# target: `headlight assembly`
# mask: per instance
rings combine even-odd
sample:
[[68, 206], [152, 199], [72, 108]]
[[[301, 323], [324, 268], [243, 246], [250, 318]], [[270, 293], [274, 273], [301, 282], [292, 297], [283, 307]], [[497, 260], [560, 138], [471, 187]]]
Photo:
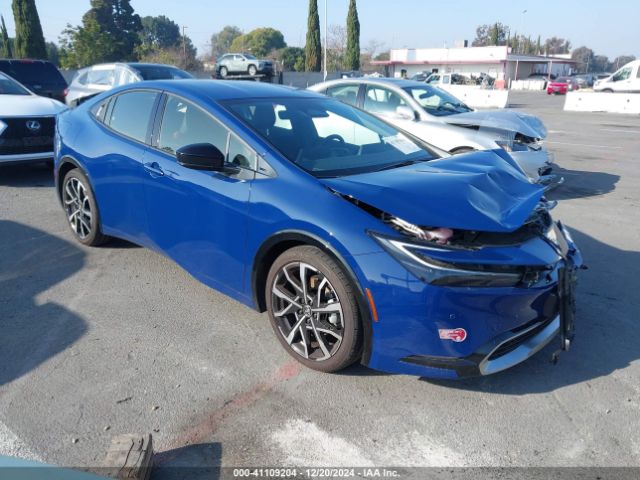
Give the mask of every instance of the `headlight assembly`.
[[418, 278], [427, 283], [434, 285], [460, 287], [514, 287], [535, 282], [538, 277], [538, 271], [529, 271], [526, 267], [506, 265], [474, 264], [446, 262], [429, 255], [434, 249], [438, 248], [377, 234], [370, 233], [375, 240], [393, 257]]

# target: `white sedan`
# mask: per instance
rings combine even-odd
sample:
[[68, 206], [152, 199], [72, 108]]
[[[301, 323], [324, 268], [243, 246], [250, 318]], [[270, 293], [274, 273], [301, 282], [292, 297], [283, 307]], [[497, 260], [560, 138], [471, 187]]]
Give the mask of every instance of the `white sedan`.
[[328, 81], [308, 88], [310, 90], [325, 94], [363, 109], [380, 117], [397, 127], [408, 132], [440, 149], [453, 154], [463, 153], [474, 150], [487, 150], [502, 149], [509, 153], [531, 181], [547, 185], [556, 184], [561, 181], [551, 171], [552, 156], [542, 144], [547, 132], [543, 124], [537, 117], [513, 111], [475, 111], [447, 92], [421, 82], [399, 79], [382, 78], [376, 79], [362, 78]]
[[56, 115], [67, 108], [64, 104], [52, 99], [36, 95], [21, 84], [0, 71], [0, 164], [32, 162], [49, 162], [53, 160], [53, 140], [55, 127]]

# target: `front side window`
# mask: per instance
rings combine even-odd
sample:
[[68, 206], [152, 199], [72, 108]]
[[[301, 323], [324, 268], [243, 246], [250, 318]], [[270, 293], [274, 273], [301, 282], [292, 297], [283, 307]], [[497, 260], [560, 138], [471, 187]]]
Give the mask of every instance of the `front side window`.
[[364, 108], [366, 110], [373, 113], [385, 115], [394, 115], [398, 106], [406, 106], [406, 102], [402, 99], [400, 95], [385, 88], [374, 86], [367, 86], [365, 95]]
[[631, 75], [631, 67], [622, 69], [613, 76], [613, 81], [623, 81], [628, 79]]
[[151, 91], [135, 91], [123, 93], [119, 95], [113, 100], [114, 104], [109, 116], [107, 123], [112, 129], [128, 137], [132, 138], [141, 142], [145, 142], [153, 108], [158, 94]]
[[[252, 99], [227, 101], [224, 106], [293, 163], [317, 177], [334, 177], [381, 170], [432, 159], [437, 157], [426, 145], [408, 136], [373, 116], [344, 103], [326, 98], [286, 98], [282, 99]], [[290, 122], [290, 130], [276, 126], [276, 117]]]
[[326, 92], [327, 96], [335, 98], [345, 103], [355, 106], [357, 103], [357, 97], [359, 89], [359, 85], [340, 85], [333, 87], [328, 88]]
[[158, 148], [170, 154], [174, 154], [179, 148], [196, 143], [208, 143], [214, 145], [222, 152], [226, 151], [228, 130], [202, 110], [193, 104], [175, 96], [168, 96], [161, 125], [158, 143]]
[[403, 89], [428, 113], [437, 116], [443, 116], [472, 111], [473, 110], [456, 98], [443, 90], [427, 85], [421, 85], [423, 86], [407, 87]]

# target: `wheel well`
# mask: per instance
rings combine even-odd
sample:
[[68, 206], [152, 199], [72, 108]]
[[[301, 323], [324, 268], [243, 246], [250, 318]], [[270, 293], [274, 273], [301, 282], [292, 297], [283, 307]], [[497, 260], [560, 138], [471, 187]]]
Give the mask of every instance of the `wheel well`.
[[338, 264], [343, 267], [346, 275], [354, 284], [358, 306], [363, 324], [363, 349], [361, 362], [364, 366], [368, 364], [371, 352], [371, 346], [372, 330], [370, 309], [361, 286], [352, 270], [335, 251], [320, 239], [305, 234], [301, 232], [283, 232], [266, 241], [259, 250], [255, 257], [252, 272], [252, 287], [255, 306], [260, 313], [266, 311], [266, 282], [269, 271], [275, 260], [288, 249], [305, 245], [315, 246], [332, 257]]
[[74, 169], [79, 168], [76, 164], [69, 160], [65, 159], [58, 169], [58, 179], [57, 193], [60, 200], [62, 197], [63, 180], [69, 171]]

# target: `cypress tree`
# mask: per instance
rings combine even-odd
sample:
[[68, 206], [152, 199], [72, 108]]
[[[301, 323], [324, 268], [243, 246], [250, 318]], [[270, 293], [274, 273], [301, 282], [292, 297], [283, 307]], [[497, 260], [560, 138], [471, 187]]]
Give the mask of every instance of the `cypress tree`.
[[345, 67], [350, 70], [360, 70], [360, 26], [356, 4], [356, 0], [350, 0], [347, 21], [347, 43], [344, 61]]
[[41, 24], [35, 3], [35, 0], [13, 0], [12, 7], [15, 23], [16, 32], [14, 48], [16, 58], [24, 58], [47, 59], [47, 52]]
[[322, 53], [320, 35], [320, 27], [317, 0], [309, 0], [308, 26], [305, 49], [305, 71], [310, 72], [314, 71], [316, 72], [321, 70], [321, 57]]
[[3, 16], [0, 16], [0, 58], [5, 58], [9, 59], [13, 58], [11, 46], [10, 41]]

